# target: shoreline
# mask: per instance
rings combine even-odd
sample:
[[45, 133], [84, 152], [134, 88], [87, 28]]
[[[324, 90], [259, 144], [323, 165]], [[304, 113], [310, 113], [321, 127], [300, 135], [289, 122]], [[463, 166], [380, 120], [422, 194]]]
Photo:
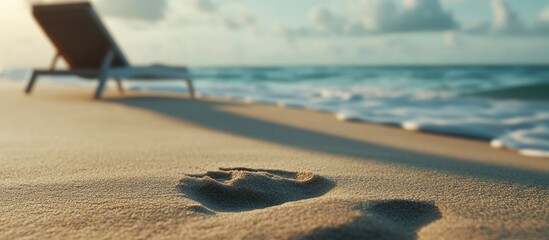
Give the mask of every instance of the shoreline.
[[[4, 151], [0, 158], [0, 202], [0, 238], [186, 238], [190, 239], [227, 238], [318, 238], [382, 236], [387, 239], [495, 239], [503, 235], [513, 238], [544, 239], [549, 232], [549, 162], [491, 148], [485, 142], [417, 132], [412, 132], [381, 125], [337, 121], [331, 114], [214, 99], [191, 101], [180, 95], [129, 92], [121, 96], [111, 87], [101, 101], [91, 100], [93, 89], [39, 83], [33, 96], [25, 96], [20, 87], [1, 83], [0, 88], [0, 145]], [[274, 195], [263, 189], [273, 189]], [[250, 194], [259, 198], [246, 198]]]
[[[514, 151], [518, 154], [534, 158], [549, 159], [549, 153], [544, 139], [538, 138], [536, 134], [545, 134], [544, 126], [541, 120], [536, 120], [537, 114], [543, 119], [547, 118], [543, 108], [538, 109], [540, 114], [533, 112], [513, 115], [513, 117], [491, 119], [495, 116], [474, 118], [470, 119], [465, 117], [464, 123], [455, 120], [456, 117], [443, 117], [423, 116], [402, 117], [394, 116], [384, 118], [382, 109], [380, 116], [376, 114], [368, 115], [368, 111], [357, 109], [346, 110], [345, 105], [334, 107], [329, 107], [331, 103], [323, 106], [305, 101], [292, 103], [280, 100], [265, 98], [254, 99], [253, 94], [246, 97], [237, 97], [230, 95], [225, 96], [221, 93], [205, 95], [198, 90], [197, 96], [205, 99], [235, 101], [250, 104], [258, 104], [271, 105], [286, 108], [321, 112], [330, 114], [340, 121], [347, 121], [381, 125], [393, 127], [403, 130], [476, 140], [482, 140], [495, 149], [509, 150]], [[544, 98], [540, 98], [547, 84], [540, 83], [536, 84], [507, 88], [496, 90], [463, 94], [456, 96], [467, 96], [480, 102], [492, 99], [503, 99], [510, 101], [521, 99], [526, 100], [528, 104], [536, 106], [543, 106]], [[130, 85], [129, 90], [151, 95], [157, 94], [178, 95], [175, 91], [179, 86], [166, 87], [161, 85], [157, 86], [137, 85]], [[526, 116], [531, 117], [532, 124], [527, 126], [528, 120], [523, 120], [527, 123], [508, 123]], [[53, 81], [48, 84], [73, 85], [73, 81], [62, 83]], [[94, 81], [88, 81], [89, 84], [75, 84], [89, 87], [94, 87]], [[537, 91], [535, 96], [530, 96], [526, 93], [532, 90]], [[421, 107], [414, 110], [421, 111]], [[484, 100], [482, 96], [487, 96]], [[524, 125], [517, 128], [520, 124]], [[460, 113], [466, 114], [466, 111]], [[475, 112], [481, 115], [483, 113]]]
[[[422, 128], [408, 122], [400, 123], [395, 123], [373, 122], [365, 120], [359, 118], [349, 117], [333, 112], [320, 109], [311, 108], [280, 103], [260, 101], [256, 101], [252, 99], [214, 96], [202, 96], [198, 91], [197, 96], [197, 100], [214, 101], [225, 101], [251, 105], [255, 105], [272, 106], [285, 109], [290, 109], [315, 112], [331, 115], [335, 119], [342, 122], [358, 123], [381, 126], [393, 128], [405, 131], [449, 137], [483, 142], [494, 149], [505, 151], [510, 151], [526, 157], [544, 159], [549, 159], [549, 153], [545, 151], [526, 149], [516, 149], [506, 146], [498, 140], [478, 135], [474, 136], [469, 133], [451, 133], [439, 130], [435, 130]], [[140, 89], [135, 91], [137, 93], [142, 93], [150, 95], [161, 94], [159, 95], [166, 94], [169, 96], [177, 96], [177, 93], [166, 91], [157, 91]], [[535, 99], [538, 101], [545, 101], [545, 99], [543, 100]]]
[[[387, 130], [389, 129], [399, 131], [418, 134], [418, 136], [426, 136], [439, 137], [439, 140], [447, 140], [452, 139], [456, 141], [460, 140], [481, 143], [485, 145], [492, 150], [505, 152], [523, 158], [536, 160], [542, 160], [549, 159], [547, 156], [534, 156], [526, 154], [521, 154], [518, 150], [505, 147], [497, 147], [491, 146], [491, 140], [487, 138], [477, 137], [466, 135], [444, 133], [422, 129], [414, 129], [398, 124], [393, 124], [373, 122], [350, 118], [348, 119], [341, 119], [336, 113], [319, 109], [301, 107], [297, 107], [292, 105], [281, 105], [278, 103], [256, 101], [240, 98], [213, 96], [205, 96], [198, 92], [196, 97], [196, 101], [214, 102], [243, 105], [241, 106], [262, 107], [273, 109], [282, 109], [299, 112], [308, 112], [314, 114], [326, 115], [337, 122], [363, 125], [369, 129], [378, 127]], [[124, 95], [120, 95], [118, 92], [114, 91], [115, 85], [110, 81], [108, 88], [111, 90], [107, 92], [106, 98], [110, 98], [114, 99], [128, 97], [149, 97], [186, 98], [186, 94], [166, 91], [167, 92], [142, 89], [136, 90], [129, 89]], [[85, 84], [68, 84], [52, 82], [48, 81], [39, 83], [46, 89], [55, 92], [57, 87], [61, 90], [66, 90], [66, 94], [70, 94], [71, 89], [75, 90], [85, 100], [94, 100], [85, 98], [86, 92], [92, 92], [94, 87], [94, 80], [84, 80]], [[5, 81], [0, 84], [16, 90], [21, 90], [17, 88], [24, 88], [21, 81], [8, 82], [8, 85]], [[383, 144], [388, 144], [384, 140]], [[27, 96], [32, 98], [32, 95]], [[300, 127], [306, 127], [305, 125]]]

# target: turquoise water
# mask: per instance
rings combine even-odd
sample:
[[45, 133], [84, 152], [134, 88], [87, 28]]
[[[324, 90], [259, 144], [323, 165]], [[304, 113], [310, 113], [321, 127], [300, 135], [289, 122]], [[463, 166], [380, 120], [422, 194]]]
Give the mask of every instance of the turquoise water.
[[[359, 121], [389, 125], [412, 131], [423, 131], [486, 140], [492, 147], [512, 149], [522, 154], [533, 156], [549, 157], [549, 66], [436, 66], [414, 67], [402, 66], [380, 67], [337, 67], [280, 67], [258, 68], [227, 67], [223, 68], [195, 68], [191, 69], [199, 96], [221, 97], [257, 103], [275, 104], [284, 107], [299, 108], [329, 112], [342, 121]], [[161, 91], [187, 91], [183, 82], [150, 83], [136, 82], [131, 85], [134, 90]]]

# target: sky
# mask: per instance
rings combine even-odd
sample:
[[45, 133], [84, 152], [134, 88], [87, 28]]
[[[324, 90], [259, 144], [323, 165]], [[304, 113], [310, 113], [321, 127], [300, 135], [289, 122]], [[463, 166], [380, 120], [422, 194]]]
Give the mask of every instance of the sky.
[[[549, 64], [549, 0], [278, 0], [274, 1], [236, 0], [91, 0], [94, 6], [131, 62], [137, 64], [163, 63], [176, 65], [207, 66], [330, 65], [455, 64]], [[34, 21], [30, 13], [30, 5], [37, 2], [50, 3], [59, 0], [0, 0], [0, 65], [9, 68], [47, 66], [54, 53], [54, 48]]]

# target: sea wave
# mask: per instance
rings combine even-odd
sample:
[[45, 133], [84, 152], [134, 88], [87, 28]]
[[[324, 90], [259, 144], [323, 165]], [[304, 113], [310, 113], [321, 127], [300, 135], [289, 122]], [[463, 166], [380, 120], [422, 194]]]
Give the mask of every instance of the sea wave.
[[[472, 66], [468, 67], [400, 67], [284, 67], [262, 68], [195, 68], [190, 70], [194, 78], [198, 96], [206, 97], [210, 96], [238, 100], [249, 103], [273, 104], [281, 107], [306, 109], [331, 113], [340, 121], [357, 121], [389, 125], [412, 131], [419, 131], [485, 140], [494, 148], [502, 148], [513, 149], [522, 154], [537, 157], [549, 157], [549, 104], [547, 104], [549, 89], [549, 68], [542, 66], [517, 66], [495, 67]], [[129, 84], [133, 90], [150, 91], [185, 92], [187, 88], [183, 82], [138, 82]], [[5, 76], [25, 76], [25, 71], [3, 73]]]
[[357, 121], [395, 126], [410, 131], [419, 131], [485, 140], [494, 147], [512, 149], [529, 156], [549, 157], [549, 108], [545, 101], [549, 84], [549, 70], [544, 67], [488, 67], [476, 66], [472, 67], [385, 67], [377, 68], [351, 67], [309, 68], [282, 68], [268, 69], [238, 68], [228, 72], [243, 74], [238, 78], [226, 79], [214, 74], [228, 69], [217, 69], [197, 70], [197, 87], [203, 96], [212, 96], [229, 98], [251, 103], [275, 104], [281, 107], [306, 109], [333, 113], [336, 118], [342, 121]]
[[487, 97], [505, 99], [511, 99], [534, 100], [542, 100], [549, 101], [549, 84], [545, 83], [540, 84], [535, 84], [523, 86], [517, 86], [500, 89], [485, 91], [469, 94], [468, 95], [472, 96]]

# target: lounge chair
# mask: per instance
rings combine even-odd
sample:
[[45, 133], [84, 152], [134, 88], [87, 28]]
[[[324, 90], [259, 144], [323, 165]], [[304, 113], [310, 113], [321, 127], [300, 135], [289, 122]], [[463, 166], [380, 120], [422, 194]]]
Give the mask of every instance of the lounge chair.
[[[33, 6], [33, 15], [48, 37], [56, 48], [57, 52], [52, 61], [49, 70], [34, 70], [25, 91], [29, 95], [39, 76], [49, 76], [72, 75], [84, 78], [100, 80], [95, 93], [95, 99], [100, 99], [109, 79], [115, 79], [118, 85], [119, 92], [123, 92], [122, 79], [134, 80], [173, 79], [181, 79], [186, 81], [191, 99], [195, 97], [192, 81], [186, 68], [180, 68], [157, 65], [142, 67], [131, 66], [89, 2], [81, 2], [79, 3], [55, 4], [38, 4]], [[69, 70], [56, 70], [56, 63], [62, 56], [68, 65]]]

